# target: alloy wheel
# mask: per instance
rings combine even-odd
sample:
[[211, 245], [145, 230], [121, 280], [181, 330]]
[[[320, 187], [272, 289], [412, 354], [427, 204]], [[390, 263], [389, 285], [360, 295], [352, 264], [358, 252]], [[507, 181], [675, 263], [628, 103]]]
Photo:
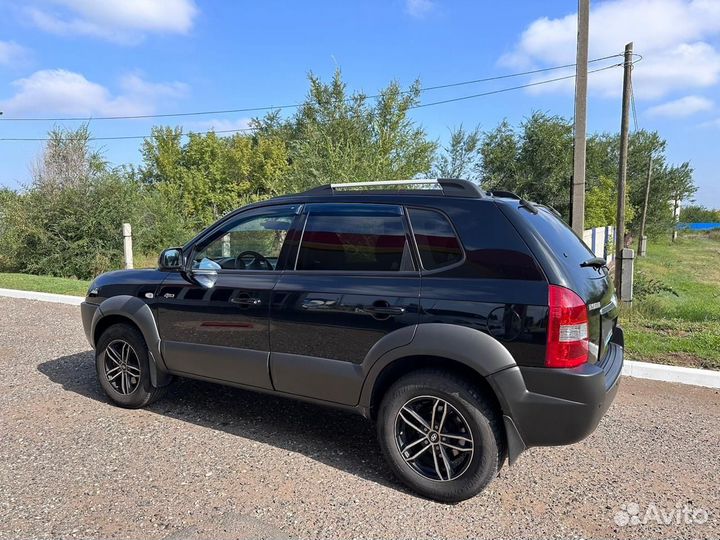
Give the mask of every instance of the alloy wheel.
[[447, 401], [435, 396], [420, 396], [407, 401], [397, 413], [395, 421], [395, 438], [398, 449], [403, 459], [411, 469], [425, 478], [436, 481], [450, 481], [459, 477], [466, 471], [472, 460], [474, 452], [473, 438], [468, 423], [459, 411]]
[[111, 342], [106, 346], [104, 357], [104, 363], [105, 373], [107, 380], [114, 390], [123, 395], [130, 395], [137, 389], [140, 383], [141, 375], [141, 371], [139, 359], [133, 347], [126, 341], [119, 339]]

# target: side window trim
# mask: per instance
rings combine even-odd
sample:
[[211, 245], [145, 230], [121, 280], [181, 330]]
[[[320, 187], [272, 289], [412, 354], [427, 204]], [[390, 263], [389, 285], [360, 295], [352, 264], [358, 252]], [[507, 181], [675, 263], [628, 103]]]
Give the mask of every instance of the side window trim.
[[[217, 222], [204, 234], [193, 243], [185, 261], [185, 272], [191, 272], [194, 258], [198, 251], [198, 247], [204, 248], [218, 238], [222, 229], [227, 227], [231, 229], [244, 221], [260, 216], [277, 213], [281, 213], [286, 209], [290, 215], [290, 210], [295, 207], [293, 222], [288, 230], [290, 233], [294, 228], [299, 216], [303, 215], [305, 204], [282, 204], [280, 205], [270, 205], [258, 207], [240, 211], [227, 219], [221, 219]], [[278, 258], [278, 267], [274, 270], [259, 270], [221, 269], [217, 271], [223, 274], [234, 274], [247, 275], [257, 273], [267, 274], [269, 272], [278, 273], [284, 270], [281, 265], [285, 262], [283, 259], [289, 233], [283, 241]]]
[[[430, 275], [442, 272], [461, 266], [466, 263], [467, 257], [466, 252], [460, 236], [453, 222], [445, 212], [436, 208], [416, 206], [411, 206], [405, 205], [404, 210], [412, 236], [412, 244], [416, 253], [417, 265], [418, 263], [421, 275]], [[414, 209], [420, 211], [432, 212], [443, 217], [450, 226], [457, 241], [462, 255], [460, 259], [448, 265], [432, 269], [426, 269], [422, 261], [422, 259], [412, 223], [410, 211]]]
[[[408, 216], [404, 205], [374, 202], [370, 203], [352, 201], [354, 202], [325, 202], [306, 204], [302, 210], [302, 226], [295, 254], [295, 261], [291, 268], [284, 269], [285, 272], [296, 272], [302, 274], [323, 275], [375, 275], [410, 276], [417, 277], [420, 273], [420, 263], [413, 247], [414, 239]], [[409, 270], [310, 270], [297, 268], [307, 224], [311, 214], [312, 207], [328, 207], [330, 206], [343, 207], [348, 208], [366, 206], [383, 206], [396, 208], [402, 220], [405, 238], [408, 244], [414, 269]]]

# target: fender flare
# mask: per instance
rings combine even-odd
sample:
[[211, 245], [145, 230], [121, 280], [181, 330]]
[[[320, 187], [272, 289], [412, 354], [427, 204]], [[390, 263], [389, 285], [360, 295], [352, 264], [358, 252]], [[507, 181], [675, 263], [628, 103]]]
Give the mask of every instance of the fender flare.
[[140, 299], [129, 295], [119, 295], [108, 298], [100, 303], [92, 319], [90, 337], [91, 335], [95, 347], [94, 338], [97, 326], [101, 320], [109, 316], [117, 315], [129, 319], [138, 327], [144, 338], [149, 350], [149, 366], [152, 385], [156, 387], [164, 386], [170, 382], [171, 378], [164, 363], [161, 352], [161, 342], [156, 322], [150, 307]]
[[[408, 356], [434, 356], [456, 361], [469, 367], [485, 378], [502, 370], [516, 366], [516, 362], [508, 350], [497, 340], [484, 332], [468, 327], [442, 323], [424, 323], [411, 327], [406, 327], [389, 334], [382, 339], [369, 351], [363, 364], [368, 366], [358, 405], [368, 410], [371, 405], [374, 388], [382, 372], [395, 361]], [[503, 397], [497, 396], [501, 404]]]

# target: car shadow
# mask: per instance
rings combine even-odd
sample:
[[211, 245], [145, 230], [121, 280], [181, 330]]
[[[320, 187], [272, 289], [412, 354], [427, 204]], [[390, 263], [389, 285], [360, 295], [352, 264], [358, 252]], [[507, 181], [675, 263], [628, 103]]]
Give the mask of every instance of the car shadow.
[[[392, 475], [384, 460], [372, 424], [360, 416], [352, 413], [294, 400], [191, 379], [176, 378], [163, 398], [145, 409], [158, 414], [302, 454], [325, 464], [393, 489], [409, 493]], [[50, 360], [40, 364], [37, 369], [53, 382], [61, 385], [63, 389], [103, 403], [110, 403], [96, 379], [93, 351], [87, 351]]]

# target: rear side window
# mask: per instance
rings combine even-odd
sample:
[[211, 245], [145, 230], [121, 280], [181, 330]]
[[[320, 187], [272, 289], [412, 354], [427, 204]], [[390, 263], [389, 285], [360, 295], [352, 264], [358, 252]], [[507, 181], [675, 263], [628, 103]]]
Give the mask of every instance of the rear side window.
[[400, 207], [380, 205], [312, 205], [309, 209], [298, 255], [296, 270], [333, 271], [365, 271], [369, 272], [406, 271], [413, 270], [413, 264]]
[[[579, 268], [580, 263], [594, 256], [591, 250], [584, 244], [564, 221], [555, 215], [549, 210], [540, 206], [536, 215], [529, 214], [525, 217], [533, 226], [555, 254], [561, 259], [569, 263], [573, 269]], [[592, 269], [588, 269], [590, 273], [595, 273]]]
[[438, 212], [429, 210], [410, 208], [408, 212], [422, 264], [425, 269], [430, 270], [441, 268], [454, 264], [462, 260], [463, 254], [461, 246], [452, 226], [446, 217]]

